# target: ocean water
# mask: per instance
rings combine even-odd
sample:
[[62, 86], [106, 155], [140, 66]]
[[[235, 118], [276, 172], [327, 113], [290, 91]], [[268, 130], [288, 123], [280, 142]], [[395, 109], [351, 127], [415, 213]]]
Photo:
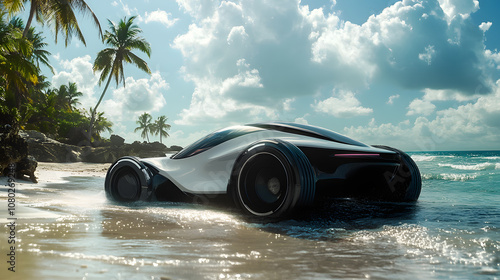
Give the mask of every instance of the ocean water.
[[[0, 257], [1, 279], [500, 279], [500, 152], [419, 152], [410, 154], [419, 167], [423, 180], [422, 193], [417, 203], [375, 203], [344, 199], [332, 201], [288, 220], [272, 223], [247, 220], [234, 211], [217, 205], [169, 203], [164, 202], [119, 204], [107, 200], [103, 190], [105, 172], [90, 177], [70, 172], [52, 172], [39, 174], [39, 184], [18, 182], [16, 192], [18, 201], [16, 237], [18, 241], [16, 273], [7, 272], [4, 260]], [[5, 256], [7, 242], [0, 240], [0, 252]], [[6, 200], [6, 193], [2, 191], [2, 201]]]

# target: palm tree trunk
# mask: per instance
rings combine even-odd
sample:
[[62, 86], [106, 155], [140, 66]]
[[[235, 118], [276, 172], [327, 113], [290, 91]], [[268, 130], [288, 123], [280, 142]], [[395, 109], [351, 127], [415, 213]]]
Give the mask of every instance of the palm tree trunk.
[[23, 37], [26, 37], [32, 23], [32, 21], [34, 17], [36, 9], [36, 5], [33, 2], [35, 1], [31, 1], [30, 12], [25, 28], [23, 32]]
[[88, 131], [88, 139], [91, 143], [92, 131], [95, 120], [95, 116], [97, 111], [97, 109], [101, 102], [105, 94], [110, 83], [112, 77], [113, 69], [112, 69], [109, 77], [105, 87], [102, 93], [98, 102], [94, 108], [92, 114], [91, 113], [91, 118], [90, 125]]

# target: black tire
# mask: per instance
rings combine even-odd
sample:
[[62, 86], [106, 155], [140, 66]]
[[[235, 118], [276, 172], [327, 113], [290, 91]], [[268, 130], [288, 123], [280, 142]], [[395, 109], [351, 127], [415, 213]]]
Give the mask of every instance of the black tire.
[[108, 170], [105, 180], [105, 191], [108, 198], [122, 202], [133, 202], [142, 199], [146, 196], [148, 196], [148, 187], [151, 176], [151, 174], [145, 165], [136, 158], [134, 157], [124, 157], [117, 160]]
[[296, 207], [309, 205], [314, 201], [315, 189], [315, 177], [313, 169], [307, 158], [301, 150], [292, 144], [278, 140], [265, 140], [253, 144], [242, 153], [234, 165], [229, 191], [232, 195], [235, 204], [241, 208], [246, 215], [269, 218], [281, 218], [289, 215]]
[[417, 165], [409, 155], [398, 149], [387, 146], [379, 145], [373, 145], [373, 147], [379, 148], [396, 152], [400, 157], [400, 165], [394, 175], [386, 177], [387, 181], [389, 197], [386, 199], [391, 201], [408, 202], [417, 201], [421, 192], [421, 175]]

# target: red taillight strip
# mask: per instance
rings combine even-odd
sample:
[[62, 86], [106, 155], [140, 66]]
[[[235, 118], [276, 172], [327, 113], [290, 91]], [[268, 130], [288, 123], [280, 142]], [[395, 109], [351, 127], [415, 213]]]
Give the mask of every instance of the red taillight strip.
[[341, 157], [377, 157], [381, 155], [379, 154], [335, 154], [332, 156]]

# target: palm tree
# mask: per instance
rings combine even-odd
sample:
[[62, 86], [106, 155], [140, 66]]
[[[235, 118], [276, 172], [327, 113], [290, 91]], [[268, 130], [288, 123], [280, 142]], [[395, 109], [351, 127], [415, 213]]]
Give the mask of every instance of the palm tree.
[[151, 115], [145, 112], [143, 114], [139, 116], [138, 120], [136, 122], [139, 126], [135, 128], [134, 132], [141, 130], [141, 135], [142, 139], [147, 138], [148, 143], [150, 142], [149, 138], [148, 133], [152, 133], [154, 132], [154, 128], [152, 122], [151, 124], [152, 119]]
[[107, 120], [107, 118], [103, 116], [104, 114], [104, 112], [99, 112], [95, 115], [97, 116], [96, 119], [94, 127], [94, 129], [96, 136], [100, 137], [100, 133], [107, 131], [110, 133], [114, 132], [113, 131], [112, 128], [111, 128], [113, 124], [111, 121]]
[[[44, 25], [46, 21], [54, 27], [56, 44], [59, 32], [62, 32], [65, 38], [66, 47], [74, 34], [86, 45], [84, 37], [79, 27], [74, 11], [77, 10], [85, 15], [90, 14], [95, 24], [99, 30], [99, 34], [102, 35], [102, 32], [99, 21], [94, 13], [84, 0], [30, 0], [29, 14], [25, 29], [24, 28], [23, 37], [26, 37], [29, 31], [34, 17], [42, 25]], [[29, 0], [1, 0], [2, 4], [11, 17], [25, 10], [25, 4]]]
[[[30, 42], [31, 42], [33, 51], [32, 50], [31, 58], [33, 62], [40, 70], [40, 63], [43, 64], [50, 69], [50, 70], [54, 75], [54, 69], [50, 64], [48, 58], [51, 54], [50, 52], [44, 49], [48, 44], [44, 41], [46, 37], [43, 37], [42, 32], [36, 32], [34, 27], [30, 27], [28, 31], [24, 37]], [[25, 29], [24, 22], [19, 17], [14, 17], [10, 22], [11, 26], [20, 30]]]
[[77, 97], [79, 97], [83, 95], [83, 93], [78, 91], [76, 83], [69, 82], [68, 85], [61, 85], [56, 91], [64, 108], [68, 111], [74, 111], [76, 108], [76, 104], [80, 104]]
[[162, 143], [162, 136], [167, 137], [170, 135], [167, 132], [167, 130], [169, 130], [171, 126], [165, 122], [169, 119], [168, 118], [164, 116], [159, 116], [161, 117], [158, 117], [154, 124], [154, 134], [157, 135], [159, 134], [160, 136], [160, 143]]
[[[103, 81], [107, 79], [105, 87], [93, 111], [96, 112], [107, 90], [112, 78], [115, 79], [117, 86], [121, 83], [125, 86], [125, 80], [123, 68], [123, 63], [125, 62], [134, 64], [140, 69], [149, 74], [152, 74], [146, 62], [133, 53], [132, 50], [138, 50], [146, 54], [150, 58], [151, 50], [150, 44], [143, 38], [138, 35], [143, 31], [133, 22], [136, 16], [127, 19], [126, 17], [117, 24], [113, 23], [112, 21], [108, 20], [110, 30], [105, 32], [103, 39], [106, 44], [111, 47], [102, 50], [98, 53], [93, 66], [94, 73], [100, 70], [99, 86]], [[92, 114], [89, 129], [89, 135], [91, 135], [93, 123], [96, 115]]]
[[33, 51], [33, 46], [27, 38], [22, 37], [20, 29], [10, 24], [4, 24], [4, 13], [0, 11], [0, 75], [2, 86], [5, 91], [5, 99], [14, 107], [19, 109], [23, 100], [29, 99], [29, 86], [36, 85], [38, 78], [39, 70], [33, 63], [32, 57]]
[[90, 115], [96, 116], [95, 117], [95, 121], [92, 128], [93, 134], [91, 134], [91, 138], [89, 138], [89, 141], [92, 142], [92, 139], [96, 140], [100, 138], [100, 133], [107, 131], [110, 133], [113, 131], [111, 127], [114, 124], [105, 117], [104, 116], [104, 112], [94, 112], [92, 108], [90, 108]]

